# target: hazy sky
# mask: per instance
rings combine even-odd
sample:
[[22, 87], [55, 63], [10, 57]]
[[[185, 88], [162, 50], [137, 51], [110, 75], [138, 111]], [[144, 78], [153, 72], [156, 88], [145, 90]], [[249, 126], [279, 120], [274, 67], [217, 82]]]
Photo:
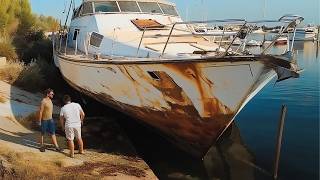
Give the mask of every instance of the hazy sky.
[[[176, 3], [179, 12], [183, 19], [195, 20], [210, 19], [244, 18], [248, 20], [252, 20], [263, 19], [265, 9], [266, 19], [276, 19], [285, 14], [297, 14], [305, 17], [304, 23], [320, 24], [320, 0], [171, 0]], [[34, 12], [38, 14], [49, 15], [53, 16], [64, 21], [66, 15], [62, 13], [67, 5], [72, 0], [30, 0]], [[82, 0], [76, 0], [76, 5], [78, 6]]]

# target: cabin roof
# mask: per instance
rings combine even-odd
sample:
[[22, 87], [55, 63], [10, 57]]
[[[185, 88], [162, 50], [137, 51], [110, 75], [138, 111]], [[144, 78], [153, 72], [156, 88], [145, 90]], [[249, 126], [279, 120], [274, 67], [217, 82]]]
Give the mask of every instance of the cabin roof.
[[156, 2], [160, 3], [169, 4], [175, 6], [175, 4], [166, 0], [82, 0], [85, 2], [101, 2], [116, 1], [130, 1], [145, 2]]

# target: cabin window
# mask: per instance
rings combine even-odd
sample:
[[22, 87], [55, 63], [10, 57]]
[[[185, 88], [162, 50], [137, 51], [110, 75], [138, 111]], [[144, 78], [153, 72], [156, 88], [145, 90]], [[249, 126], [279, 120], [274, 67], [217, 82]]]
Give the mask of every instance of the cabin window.
[[115, 1], [111, 1], [109, 2], [95, 2], [94, 4], [95, 8], [95, 12], [97, 13], [102, 12], [119, 12], [119, 9], [116, 2]]
[[118, 3], [122, 12], [140, 12], [140, 10], [136, 2], [132, 1], [118, 1]]
[[97, 47], [100, 47], [102, 41], [104, 36], [100, 34], [94, 32], [91, 34], [90, 41], [90, 45]]
[[75, 29], [73, 36], [73, 40], [77, 40], [77, 37], [79, 33], [80, 29]]
[[138, 2], [142, 12], [153, 13], [158, 13], [162, 14], [162, 12], [158, 4], [153, 2]]
[[86, 2], [88, 3], [84, 3], [83, 6], [82, 15], [91, 14], [93, 13], [93, 7], [91, 2]]
[[174, 6], [165, 4], [159, 4], [164, 14], [172, 15], [174, 16], [178, 16], [178, 14]]

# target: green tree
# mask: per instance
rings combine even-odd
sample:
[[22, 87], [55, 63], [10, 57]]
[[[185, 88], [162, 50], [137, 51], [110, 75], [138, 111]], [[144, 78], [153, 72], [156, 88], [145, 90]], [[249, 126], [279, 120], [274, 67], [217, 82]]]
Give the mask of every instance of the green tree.
[[32, 12], [29, 0], [0, 0], [0, 46], [2, 49], [0, 52], [0, 56], [4, 56], [11, 60], [18, 56], [14, 55], [18, 53], [19, 59], [27, 63], [33, 59], [37, 59], [43, 57], [42, 59], [50, 59], [52, 53], [51, 48], [51, 42], [44, 37], [44, 32], [48, 32], [57, 31], [59, 28], [59, 24], [57, 20], [51, 16], [47, 17], [42, 15], [39, 16], [32, 14]]

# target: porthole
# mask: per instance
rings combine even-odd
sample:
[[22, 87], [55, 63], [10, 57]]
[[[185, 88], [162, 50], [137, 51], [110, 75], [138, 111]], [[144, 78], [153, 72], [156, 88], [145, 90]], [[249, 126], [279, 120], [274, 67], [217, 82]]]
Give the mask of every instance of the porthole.
[[160, 77], [155, 73], [157, 72], [151, 71], [147, 71], [150, 76], [155, 80], [160, 80]]

